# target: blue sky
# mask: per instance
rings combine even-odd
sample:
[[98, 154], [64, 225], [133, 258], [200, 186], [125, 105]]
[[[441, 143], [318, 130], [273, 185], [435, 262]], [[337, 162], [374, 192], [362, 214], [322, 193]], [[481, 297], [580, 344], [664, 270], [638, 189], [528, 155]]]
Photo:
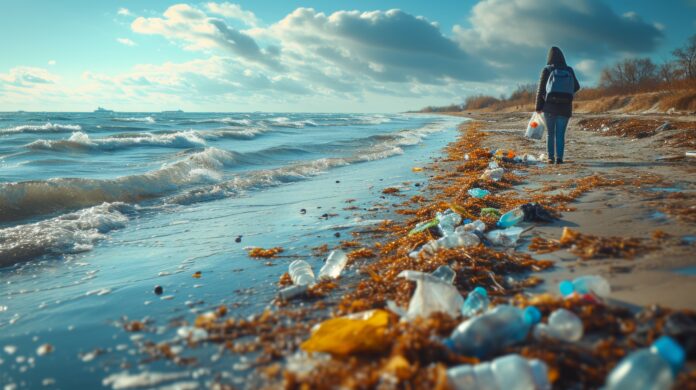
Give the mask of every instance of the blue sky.
[[90, 111], [99, 105], [122, 111], [151, 111], [180, 108], [189, 111], [396, 111], [461, 101], [470, 94], [507, 94], [519, 84], [536, 81], [549, 45], [560, 45], [585, 86], [595, 83], [602, 67], [626, 56], [649, 56], [659, 63], [671, 58], [670, 52], [696, 32], [696, 0], [633, 1], [627, 0], [557, 0], [361, 1], [343, 2], [318, 0], [296, 1], [181, 2], [169, 1], [59, 1], [5, 0], [0, 18], [3, 54], [0, 58], [0, 110]]

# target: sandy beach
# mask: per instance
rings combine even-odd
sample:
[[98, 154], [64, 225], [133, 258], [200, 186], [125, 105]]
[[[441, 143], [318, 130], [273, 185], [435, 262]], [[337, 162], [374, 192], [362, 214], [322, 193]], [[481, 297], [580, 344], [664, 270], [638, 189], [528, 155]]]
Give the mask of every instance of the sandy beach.
[[[644, 306], [656, 304], [676, 308], [696, 309], [696, 303], [692, 298], [696, 268], [694, 240], [696, 229], [694, 218], [696, 206], [696, 169], [693, 158], [684, 158], [684, 152], [689, 149], [671, 147], [667, 142], [679, 134], [690, 132], [692, 140], [696, 131], [696, 117], [688, 116], [611, 114], [607, 115], [579, 114], [572, 117], [566, 140], [566, 164], [558, 166], [546, 166], [531, 169], [523, 184], [515, 187], [515, 191], [521, 192], [596, 174], [611, 179], [644, 181], [643, 185], [626, 185], [592, 191], [577, 199], [571, 206], [576, 210], [563, 213], [563, 217], [555, 223], [535, 227], [531, 235], [551, 239], [558, 239], [566, 226], [584, 233], [605, 237], [637, 237], [649, 240], [657, 229], [666, 233], [670, 236], [655, 249], [631, 259], [612, 259], [600, 258], [584, 262], [566, 251], [550, 253], [557, 267], [553, 271], [541, 274], [550, 290], [561, 280], [577, 274], [598, 274], [607, 278], [612, 286], [612, 298], [627, 303]], [[487, 114], [473, 115], [476, 119], [486, 122], [486, 139], [483, 145], [492, 149], [513, 149], [523, 153], [545, 153], [545, 141], [529, 141], [522, 136], [529, 115], [523, 114]], [[659, 123], [679, 121], [690, 123], [692, 130], [667, 130], [650, 137], [640, 138], [605, 136], [602, 132], [586, 130], [580, 123], [587, 119], [598, 119], [611, 127], [611, 122], [621, 118], [641, 119]], [[663, 211], [671, 206], [677, 208], [671, 214]], [[655, 129], [648, 124], [643, 126], [643, 130]], [[675, 198], [674, 193], [682, 193], [684, 197]]]
[[[496, 150], [505, 150], [503, 156], [537, 155], [545, 150], [544, 143], [523, 139], [526, 114], [466, 114], [475, 121], [461, 124], [461, 135], [431, 165], [414, 167], [430, 180], [420, 193], [403, 195], [395, 188], [385, 188], [383, 194], [398, 201], [380, 210], [379, 217], [388, 220], [380, 227], [352, 233], [355, 240], [340, 246], [349, 251], [349, 270], [357, 270], [357, 274], [315, 286], [304, 299], [280, 304], [283, 309], [268, 311], [240, 325], [217, 316], [200, 319], [199, 326], [230, 344], [239, 338], [225, 336], [293, 317], [295, 323], [288, 328], [275, 326], [252, 332], [264, 342], [244, 344], [285, 359], [261, 360], [260, 383], [289, 388], [330, 388], [338, 384], [358, 388], [384, 387], [447, 388], [446, 367], [479, 362], [476, 358], [454, 354], [441, 342], [462, 319], [442, 313], [402, 321], [414, 291], [414, 284], [397, 276], [404, 270], [432, 272], [444, 264], [455, 270], [454, 285], [465, 296], [476, 286], [485, 286], [495, 304], [534, 305], [541, 310], [544, 322], [553, 310], [564, 307], [582, 318], [586, 337], [574, 344], [545, 339], [529, 339], [505, 350], [544, 361], [549, 366], [549, 379], [554, 388], [599, 388], [612, 368], [627, 354], [654, 341], [658, 334], [641, 323], [662, 329], [688, 347], [695, 334], [688, 323], [694, 319], [693, 287], [694, 251], [694, 167], [682, 148], [671, 147], [664, 142], [674, 137], [693, 136], [693, 129], [681, 129], [639, 138], [608, 136], [579, 126], [585, 115], [573, 118], [567, 140], [567, 163], [559, 166], [542, 163], [525, 164], [505, 158], [498, 160], [506, 173], [500, 181], [479, 178]], [[526, 231], [514, 248], [466, 246], [413, 256], [412, 251], [432, 239], [432, 232], [407, 235], [417, 222], [427, 221], [436, 212], [451, 208], [465, 218], [475, 219], [484, 207], [500, 207], [501, 213], [532, 200], [559, 214], [556, 222], [524, 224]], [[388, 317], [376, 340], [370, 331], [357, 338], [336, 329], [324, 338], [306, 333], [313, 326], [338, 327], [330, 320], [347, 314], [364, 315], [374, 309]], [[576, 296], [562, 299], [558, 291], [558, 282], [584, 275], [601, 275], [610, 282], [612, 293], [606, 298]], [[696, 373], [688, 362], [675, 388], [693, 388]], [[554, 250], [566, 227], [577, 234], [564, 249]], [[465, 191], [476, 186], [492, 191], [485, 199], [472, 199]], [[490, 231], [498, 218], [482, 218]], [[287, 274], [280, 278], [280, 287], [291, 284]], [[681, 122], [693, 123], [692, 116], [678, 118]], [[688, 360], [695, 351], [687, 347]], [[672, 116], [658, 121], [676, 120]]]

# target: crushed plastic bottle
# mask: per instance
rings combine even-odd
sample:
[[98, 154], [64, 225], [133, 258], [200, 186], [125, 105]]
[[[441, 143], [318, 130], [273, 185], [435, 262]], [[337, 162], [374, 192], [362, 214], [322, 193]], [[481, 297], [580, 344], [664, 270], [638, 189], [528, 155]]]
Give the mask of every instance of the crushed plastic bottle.
[[455, 229], [455, 233], [470, 232], [479, 232], [483, 233], [485, 231], [486, 227], [485, 223], [480, 220], [475, 220], [477, 221], [470, 222], [458, 227]]
[[540, 323], [536, 325], [533, 332], [536, 339], [552, 338], [569, 342], [574, 342], [580, 340], [583, 335], [583, 324], [579, 317], [572, 312], [566, 309], [560, 308], [551, 313], [548, 320], [548, 324]]
[[551, 386], [548, 379], [548, 369], [545, 363], [537, 359], [526, 359], [517, 354], [511, 354], [494, 359], [490, 362], [481, 363], [476, 365], [460, 365], [447, 370], [447, 376], [450, 387], [456, 390], [482, 389], [489, 390], [550, 390]]
[[345, 252], [341, 250], [334, 250], [328, 256], [325, 263], [320, 270], [318, 278], [320, 279], [334, 279], [338, 277], [341, 273], [347, 263], [348, 258]]
[[588, 275], [579, 277], [573, 280], [564, 280], [559, 285], [559, 291], [564, 297], [568, 297], [575, 293], [582, 295], [589, 294], [593, 294], [599, 297], [604, 298], [608, 297], [611, 292], [611, 288], [609, 282], [603, 277], [596, 275]]
[[490, 231], [485, 236], [492, 245], [497, 246], [510, 247], [514, 247], [519, 239], [524, 229], [517, 227], [509, 227], [509, 228]]
[[449, 209], [443, 213], [436, 213], [436, 217], [438, 221], [438, 227], [441, 233], [445, 237], [454, 233], [456, 227], [460, 224], [462, 219], [460, 215], [450, 209]]
[[649, 348], [641, 349], [630, 354], [621, 360], [617, 366], [611, 371], [607, 379], [605, 390], [667, 390], [672, 389], [674, 378], [681, 368], [685, 359], [685, 351], [678, 343], [668, 336], [662, 336]]
[[461, 231], [442, 237], [436, 240], [432, 240], [425, 244], [421, 249], [428, 253], [432, 253], [439, 249], [445, 249], [476, 245], [480, 243], [479, 237], [472, 233], [467, 231]]
[[482, 358], [498, 352], [502, 349], [520, 342], [526, 339], [532, 326], [540, 321], [541, 314], [536, 307], [530, 306], [524, 309], [507, 305], [501, 305], [478, 316], [469, 319], [461, 323], [444, 343], [454, 351], [467, 355]]
[[504, 169], [502, 168], [497, 168], [493, 169], [487, 168], [483, 173], [480, 178], [483, 180], [487, 180], [489, 179], [495, 181], [499, 181], [502, 177], [504, 173]]
[[314, 274], [310, 265], [306, 261], [302, 260], [294, 260], [289, 266], [289, 274], [294, 285], [309, 285], [315, 282]]
[[469, 293], [463, 305], [462, 304], [461, 312], [463, 316], [470, 317], [486, 311], [489, 305], [490, 301], [486, 291], [484, 287], [478, 286]]
[[520, 207], [518, 207], [502, 215], [499, 220], [497, 224], [498, 227], [505, 228], [511, 227], [523, 221], [525, 215], [523, 209]]
[[448, 314], [453, 317], [457, 316], [464, 301], [456, 287], [431, 274], [410, 270], [406, 270], [401, 272], [398, 276], [416, 282], [416, 288], [411, 298], [406, 316], [409, 320], [420, 316], [426, 318], [431, 314], [437, 312], [443, 312]]
[[490, 191], [483, 189], [476, 187], [478, 188], [472, 188], [467, 191], [467, 192], [471, 197], [476, 198], [483, 198], [490, 194]]
[[451, 284], [455, 281], [456, 273], [452, 268], [447, 265], [442, 265], [430, 274], [445, 282]]

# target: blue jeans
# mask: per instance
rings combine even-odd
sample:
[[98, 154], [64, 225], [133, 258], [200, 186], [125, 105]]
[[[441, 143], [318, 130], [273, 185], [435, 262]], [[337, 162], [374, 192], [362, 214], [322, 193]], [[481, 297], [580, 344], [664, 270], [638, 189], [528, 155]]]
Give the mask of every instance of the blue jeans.
[[544, 113], [544, 118], [547, 128], [547, 150], [548, 158], [552, 159], [556, 158], [562, 161], [564, 153], [565, 134], [569, 119], [568, 117], [552, 114]]

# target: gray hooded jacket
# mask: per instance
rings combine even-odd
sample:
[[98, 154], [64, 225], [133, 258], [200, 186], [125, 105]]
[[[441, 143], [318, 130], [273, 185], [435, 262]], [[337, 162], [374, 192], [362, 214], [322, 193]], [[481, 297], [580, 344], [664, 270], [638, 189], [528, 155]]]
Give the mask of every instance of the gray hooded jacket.
[[[536, 97], [536, 107], [535, 111], [542, 111], [545, 113], [569, 117], [572, 115], [572, 101], [565, 103], [545, 102], [546, 92], [546, 86], [550, 73], [548, 66], [543, 68], [541, 75]], [[572, 68], [567, 65], [562, 51], [557, 47], [553, 47], [548, 51], [547, 61], [547, 65], [551, 65], [555, 67], [561, 67], [568, 68], [574, 79], [575, 86], [573, 87], [576, 93], [580, 88], [579, 84]]]

